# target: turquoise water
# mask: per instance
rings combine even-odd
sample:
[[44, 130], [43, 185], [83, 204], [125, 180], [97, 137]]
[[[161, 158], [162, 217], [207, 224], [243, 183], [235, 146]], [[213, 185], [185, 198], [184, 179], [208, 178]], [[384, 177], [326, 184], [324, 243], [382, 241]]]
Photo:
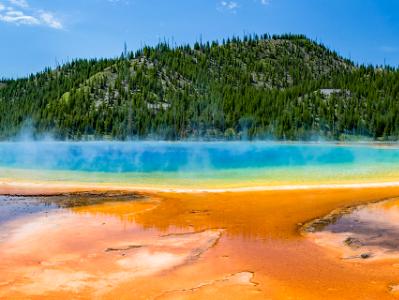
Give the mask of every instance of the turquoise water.
[[5, 167], [32, 169], [63, 170], [98, 172], [172, 172], [183, 170], [198, 172], [213, 169], [218, 170], [250, 168], [280, 168], [304, 166], [331, 166], [339, 164], [392, 163], [399, 163], [399, 149], [393, 148], [381, 148], [366, 146], [342, 146], [318, 144], [288, 144], [266, 143], [174, 143], [152, 142], [122, 143], [115, 142], [77, 143], [55, 142], [38, 142], [36, 143], [0, 143], [0, 166]]
[[[179, 143], [157, 142], [78, 142], [74, 143], [64, 142], [10, 142], [0, 144], [0, 177], [5, 178], [21, 176], [25, 179], [30, 176], [34, 179], [41, 180], [120, 182], [142, 184], [154, 182], [168, 184], [173, 184], [173, 179], [178, 179], [182, 182], [215, 181], [234, 182], [243, 181], [302, 181], [311, 180], [316, 181], [323, 178], [349, 180], [356, 177], [363, 178], [388, 173], [395, 177], [399, 170], [399, 147], [380, 147], [369, 145], [352, 145], [346, 146], [330, 144], [291, 144], [256, 142], [227, 142], [203, 143], [195, 142]], [[24, 174], [12, 172], [13, 170], [25, 170]]]

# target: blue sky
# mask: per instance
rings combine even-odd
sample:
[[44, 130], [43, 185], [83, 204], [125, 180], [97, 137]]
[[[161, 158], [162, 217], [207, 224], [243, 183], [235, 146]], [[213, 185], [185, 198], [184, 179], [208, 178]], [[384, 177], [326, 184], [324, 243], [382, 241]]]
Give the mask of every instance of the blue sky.
[[164, 38], [172, 43], [192, 43], [201, 38], [205, 41], [249, 33], [302, 33], [326, 45], [358, 63], [387, 64], [399, 67], [399, 0], [222, 0], [52, 0], [0, 0], [0, 77], [14, 77], [21, 76], [79, 57], [113, 57], [121, 54], [125, 40], [129, 49], [134, 50], [145, 44], [153, 45]]

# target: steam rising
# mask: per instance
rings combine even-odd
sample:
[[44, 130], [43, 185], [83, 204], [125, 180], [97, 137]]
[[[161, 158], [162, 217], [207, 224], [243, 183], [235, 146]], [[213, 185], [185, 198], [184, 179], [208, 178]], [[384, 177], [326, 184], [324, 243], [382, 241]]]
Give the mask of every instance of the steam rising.
[[257, 142], [214, 142], [210, 143], [194, 142], [65, 142], [45, 141], [39, 142], [21, 141], [0, 143], [0, 167], [8, 168], [97, 172], [116, 173], [138, 172], [142, 173], [161, 172], [201, 172], [217, 170], [254, 169], [269, 169], [291, 167], [309, 167], [341, 164], [388, 163], [399, 162], [399, 150], [370, 147], [345, 147], [328, 144], [288, 144]]

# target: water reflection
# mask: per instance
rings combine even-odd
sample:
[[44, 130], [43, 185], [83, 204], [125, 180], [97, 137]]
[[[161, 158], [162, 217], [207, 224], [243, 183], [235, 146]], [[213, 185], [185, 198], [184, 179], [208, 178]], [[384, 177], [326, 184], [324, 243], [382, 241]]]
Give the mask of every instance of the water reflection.
[[49, 196], [0, 196], [0, 224], [25, 216], [35, 214], [46, 213], [58, 209], [68, 209], [76, 207], [83, 207], [87, 206], [98, 205], [109, 202], [119, 202], [119, 203], [135, 201], [145, 201], [146, 197], [143, 195], [135, 193], [109, 192], [105, 193], [97, 192], [87, 192], [83, 193], [68, 193], [59, 195]]
[[399, 199], [393, 199], [354, 208], [346, 209], [334, 212], [326, 217], [316, 220], [307, 225], [306, 229], [315, 240], [320, 244], [334, 248], [342, 252], [344, 258], [379, 259], [386, 258], [399, 257]]

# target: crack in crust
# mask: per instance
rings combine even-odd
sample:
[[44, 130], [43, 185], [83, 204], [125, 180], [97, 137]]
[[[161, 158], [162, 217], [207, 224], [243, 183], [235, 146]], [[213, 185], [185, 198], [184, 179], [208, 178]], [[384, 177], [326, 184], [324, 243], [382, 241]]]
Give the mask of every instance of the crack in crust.
[[153, 300], [159, 299], [168, 295], [178, 293], [182, 293], [195, 292], [203, 288], [219, 284], [224, 284], [243, 285], [258, 286], [259, 284], [253, 280], [255, 273], [251, 271], [244, 271], [241, 272], [230, 274], [220, 279], [212, 280], [208, 282], [201, 283], [194, 287], [167, 291], [159, 295], [154, 297]]

